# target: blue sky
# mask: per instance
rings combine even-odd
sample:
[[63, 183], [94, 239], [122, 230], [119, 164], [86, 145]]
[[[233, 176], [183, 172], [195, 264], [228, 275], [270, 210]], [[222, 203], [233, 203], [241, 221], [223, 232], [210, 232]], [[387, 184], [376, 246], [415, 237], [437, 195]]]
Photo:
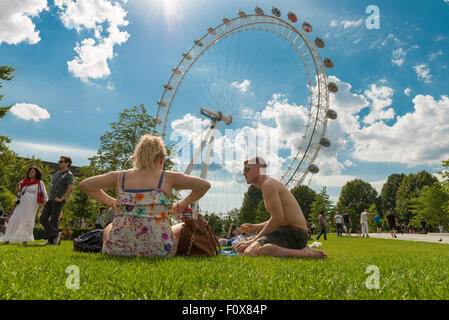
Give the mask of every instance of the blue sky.
[[[75, 165], [86, 165], [99, 146], [99, 139], [124, 108], [144, 104], [153, 116], [157, 114], [157, 103], [171, 74], [171, 69], [179, 63], [183, 53], [193, 47], [193, 40], [207, 34], [207, 28], [219, 26], [223, 17], [235, 18], [239, 9], [252, 14], [256, 5], [269, 14], [272, 6], [279, 7], [285, 20], [287, 11], [295, 12], [299, 20], [297, 27], [305, 20], [313, 25], [313, 32], [307, 35], [312, 42], [315, 37], [321, 37], [327, 45], [319, 51], [322, 58], [329, 57], [335, 62], [335, 68], [327, 70], [328, 78], [339, 86], [339, 92], [331, 96], [331, 108], [338, 112], [338, 119], [329, 123], [326, 134], [333, 144], [329, 149], [322, 148], [316, 161], [321, 173], [305, 179], [317, 192], [325, 184], [333, 200], [337, 199], [341, 186], [356, 176], [370, 183], [379, 190], [389, 174], [417, 172], [424, 169], [436, 174], [442, 161], [449, 158], [449, 81], [447, 75], [449, 64], [449, 2], [444, 0], [418, 1], [327, 1], [146, 0], [77, 0], [0, 0], [0, 64], [17, 66], [14, 79], [2, 84], [3, 105], [14, 104], [14, 108], [0, 123], [0, 133], [12, 138], [11, 148], [22, 156], [34, 155], [48, 161], [56, 161], [61, 153], [71, 154]], [[260, 133], [263, 128], [267, 135], [278, 135], [281, 149], [271, 161], [286, 161], [294, 145], [296, 133], [302, 132], [301, 123], [308, 91], [302, 63], [281, 38], [250, 31], [222, 41], [201, 58], [181, 86], [169, 115], [169, 132], [176, 131], [180, 136], [193, 137], [205, 124], [197, 105], [216, 107], [233, 115], [234, 120], [229, 129], [237, 130], [246, 127]], [[223, 169], [212, 168], [208, 178], [217, 184], [208, 201], [216, 203], [209, 210], [224, 211], [238, 205], [247, 185], [223, 181], [237, 177], [241, 169], [236, 162]], [[377, 5], [380, 15], [380, 29], [368, 29], [365, 23], [370, 14], [365, 11], [369, 5]], [[223, 140], [224, 128], [220, 127], [217, 142]], [[193, 130], [186, 125], [199, 124]], [[297, 118], [298, 127], [291, 127]]]

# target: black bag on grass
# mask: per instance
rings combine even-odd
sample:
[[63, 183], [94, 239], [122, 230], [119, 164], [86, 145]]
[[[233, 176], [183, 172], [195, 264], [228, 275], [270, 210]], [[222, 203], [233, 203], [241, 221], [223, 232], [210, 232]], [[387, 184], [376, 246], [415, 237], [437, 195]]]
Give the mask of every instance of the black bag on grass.
[[78, 237], [73, 240], [74, 246], [74, 251], [88, 252], [92, 252], [97, 253], [102, 251], [103, 241], [103, 235], [104, 229], [95, 229], [88, 232]]

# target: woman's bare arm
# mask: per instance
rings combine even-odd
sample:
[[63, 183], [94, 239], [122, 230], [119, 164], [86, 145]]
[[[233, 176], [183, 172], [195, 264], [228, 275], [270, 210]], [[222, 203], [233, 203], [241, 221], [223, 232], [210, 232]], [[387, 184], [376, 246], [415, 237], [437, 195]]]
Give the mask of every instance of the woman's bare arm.
[[191, 193], [173, 208], [173, 212], [179, 214], [183, 212], [187, 206], [203, 197], [206, 192], [210, 189], [211, 185], [207, 180], [201, 178], [189, 176], [182, 173], [174, 172], [170, 172], [169, 177], [170, 183], [172, 188], [179, 190], [192, 190]]
[[116, 213], [118, 210], [116, 200], [107, 194], [103, 191], [104, 189], [108, 190], [116, 187], [117, 176], [120, 172], [111, 172], [105, 174], [88, 178], [81, 181], [79, 185], [80, 189], [84, 192], [90, 197], [109, 206], [111, 206]]

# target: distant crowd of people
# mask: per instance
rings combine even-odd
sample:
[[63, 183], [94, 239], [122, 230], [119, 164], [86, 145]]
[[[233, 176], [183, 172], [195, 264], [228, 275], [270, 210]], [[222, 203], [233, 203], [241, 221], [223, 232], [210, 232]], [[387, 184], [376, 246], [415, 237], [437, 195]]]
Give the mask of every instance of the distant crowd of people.
[[[398, 219], [391, 210], [388, 210], [384, 220], [392, 238], [397, 238], [397, 233], [406, 233], [415, 234], [416, 231], [410, 223], [406, 226], [405, 223], [400, 223]], [[347, 237], [352, 235], [353, 224], [348, 210], [342, 216], [339, 211], [336, 211], [333, 220], [338, 237], [342, 237], [344, 231]], [[318, 241], [322, 235], [326, 241], [327, 239], [327, 231], [324, 210], [319, 215], [317, 221], [319, 227], [317, 227], [313, 221], [309, 226], [309, 240], [312, 240], [312, 234], [318, 233], [317, 239]], [[367, 208], [360, 215], [360, 223], [357, 227], [356, 232], [357, 236], [369, 238], [369, 230], [370, 218]], [[381, 216], [377, 212], [373, 218], [375, 224], [377, 233], [381, 233], [383, 230]], [[421, 232], [425, 234], [431, 231], [431, 226], [426, 223], [424, 219], [420, 221], [421, 227]], [[441, 223], [439, 226], [439, 232], [444, 234], [445, 230], [444, 227]]]

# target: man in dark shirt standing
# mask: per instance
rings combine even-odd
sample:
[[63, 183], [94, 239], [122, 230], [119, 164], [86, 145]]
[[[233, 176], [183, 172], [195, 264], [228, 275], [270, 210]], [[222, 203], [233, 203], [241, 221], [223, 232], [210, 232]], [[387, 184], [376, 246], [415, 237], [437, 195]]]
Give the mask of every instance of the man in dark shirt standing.
[[72, 162], [71, 158], [67, 156], [61, 156], [58, 162], [59, 167], [59, 171], [53, 175], [51, 182], [49, 194], [49, 199], [46, 203], [42, 211], [40, 218], [40, 222], [47, 232], [48, 241], [44, 245], [60, 245], [60, 234], [58, 231], [59, 218], [62, 208], [73, 189], [73, 182], [74, 178], [69, 168]]
[[344, 215], [343, 214], [343, 218], [345, 226], [345, 232], [347, 236], [351, 236], [352, 226], [352, 222], [350, 218], [349, 211], [346, 211]]
[[391, 234], [393, 238], [397, 238], [396, 233], [396, 220], [394, 215], [391, 210], [389, 210], [387, 211], [388, 215], [386, 217], [389, 227], [390, 233]]

